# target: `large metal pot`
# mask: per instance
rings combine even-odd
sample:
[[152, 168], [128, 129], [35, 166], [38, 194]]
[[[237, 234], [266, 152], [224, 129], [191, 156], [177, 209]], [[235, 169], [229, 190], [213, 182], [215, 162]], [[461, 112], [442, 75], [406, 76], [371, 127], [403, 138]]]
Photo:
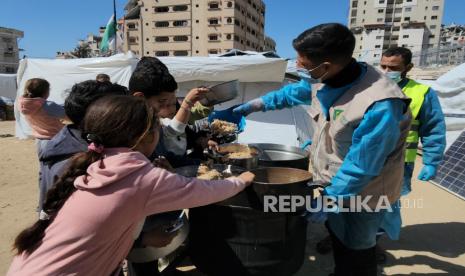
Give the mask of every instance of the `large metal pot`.
[[[280, 196], [300, 196], [304, 197], [313, 195], [313, 189], [318, 186], [311, 186], [312, 174], [306, 170], [292, 168], [272, 167], [253, 169], [251, 172], [255, 174], [255, 178], [252, 186], [261, 204], [265, 204], [265, 196], [271, 196], [279, 199]], [[305, 210], [305, 205], [295, 210], [298, 212]]]
[[307, 170], [309, 165], [309, 152], [297, 147], [290, 146], [278, 144], [262, 143], [255, 143], [248, 145], [255, 147], [259, 149], [258, 164], [261, 167], [285, 167], [296, 168], [300, 169]]

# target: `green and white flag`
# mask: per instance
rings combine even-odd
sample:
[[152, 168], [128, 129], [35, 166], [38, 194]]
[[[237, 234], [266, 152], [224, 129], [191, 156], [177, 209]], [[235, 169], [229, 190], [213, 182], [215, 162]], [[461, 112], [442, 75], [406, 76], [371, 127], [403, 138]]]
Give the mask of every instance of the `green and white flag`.
[[114, 44], [114, 40], [116, 37], [116, 30], [117, 32], [114, 15], [112, 15], [106, 26], [106, 28], [100, 45], [100, 49], [102, 52], [106, 52], [110, 49], [115, 47], [109, 43], [113, 42]]

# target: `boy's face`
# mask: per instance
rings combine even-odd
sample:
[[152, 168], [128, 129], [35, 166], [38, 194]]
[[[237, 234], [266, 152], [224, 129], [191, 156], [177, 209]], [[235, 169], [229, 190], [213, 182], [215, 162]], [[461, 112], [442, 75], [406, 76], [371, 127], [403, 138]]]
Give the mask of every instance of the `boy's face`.
[[158, 116], [162, 118], [172, 118], [175, 116], [176, 112], [176, 96], [174, 92], [163, 92], [159, 94], [160, 95], [150, 97], [147, 100], [150, 105], [158, 110]]

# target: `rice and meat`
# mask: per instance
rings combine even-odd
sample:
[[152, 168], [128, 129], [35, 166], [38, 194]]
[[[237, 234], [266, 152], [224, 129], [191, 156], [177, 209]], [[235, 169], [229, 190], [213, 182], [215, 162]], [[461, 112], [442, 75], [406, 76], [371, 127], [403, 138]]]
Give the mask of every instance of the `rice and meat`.
[[213, 134], [222, 135], [226, 135], [235, 133], [237, 130], [237, 125], [233, 123], [221, 120], [215, 119], [214, 119], [210, 126], [211, 130]]

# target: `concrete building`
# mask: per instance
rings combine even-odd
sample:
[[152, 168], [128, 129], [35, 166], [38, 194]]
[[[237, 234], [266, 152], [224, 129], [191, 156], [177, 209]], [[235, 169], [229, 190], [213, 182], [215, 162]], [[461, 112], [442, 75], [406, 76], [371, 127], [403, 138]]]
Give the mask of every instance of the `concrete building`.
[[210, 1], [204, 0], [129, 0], [125, 8], [126, 12], [124, 28], [125, 51], [130, 50], [139, 56], [145, 55], [154, 56], [205, 56], [225, 53], [232, 49], [248, 50], [255, 51], [275, 50], [276, 44], [272, 39], [265, 36], [264, 29], [266, 7], [262, 0], [238, 0], [224, 1], [214, 0]]
[[452, 24], [448, 26], [443, 26], [441, 29], [441, 39], [440, 41], [441, 51], [439, 55], [440, 60], [440, 64], [455, 65], [461, 64], [465, 62], [465, 25], [458, 25]]
[[411, 49], [415, 57], [413, 61], [415, 65], [421, 65], [426, 63], [429, 56], [424, 54], [430, 49], [437, 48], [439, 45], [441, 28], [444, 6], [444, 0], [350, 0], [350, 6], [348, 20], [348, 25], [356, 37], [356, 46], [354, 52], [354, 57], [375, 65], [379, 64], [382, 52], [390, 47], [397, 46], [402, 46]]
[[16, 73], [19, 65], [19, 54], [20, 50], [18, 46], [18, 38], [24, 38], [24, 32], [15, 29], [0, 27], [0, 73]]

